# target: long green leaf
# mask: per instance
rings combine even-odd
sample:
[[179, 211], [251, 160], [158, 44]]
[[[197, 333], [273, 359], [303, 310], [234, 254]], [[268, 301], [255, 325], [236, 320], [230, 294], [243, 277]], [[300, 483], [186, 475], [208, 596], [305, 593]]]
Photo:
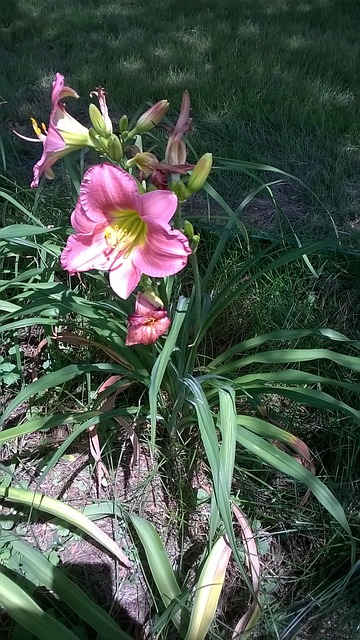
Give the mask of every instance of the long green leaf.
[[284, 442], [294, 449], [298, 453], [307, 460], [310, 460], [310, 455], [308, 447], [303, 441], [293, 434], [266, 421], [253, 416], [238, 414], [236, 419], [238, 424], [246, 428], [260, 436], [269, 439]]
[[130, 415], [138, 411], [138, 408], [119, 408], [113, 411], [105, 412], [98, 410], [75, 413], [58, 414], [35, 419], [13, 427], [0, 431], [0, 445], [8, 442], [16, 438], [30, 434], [43, 429], [47, 430], [63, 424], [70, 424], [82, 421], [93, 420], [92, 425], [98, 424], [117, 415]]
[[267, 383], [277, 383], [303, 385], [310, 385], [314, 384], [324, 386], [333, 386], [345, 389], [356, 393], [360, 393], [360, 384], [357, 384], [331, 378], [327, 378], [296, 369], [290, 369], [286, 368], [278, 371], [262, 372], [256, 372], [232, 379], [232, 385], [235, 387], [249, 388], [253, 385], [258, 386], [260, 382]]
[[32, 327], [36, 325], [41, 326], [47, 326], [54, 325], [58, 324], [58, 317], [49, 318], [40, 316], [38, 317], [29, 318], [21, 320], [17, 320], [4, 325], [4, 324], [1, 325], [0, 330], [1, 333], [7, 331], [13, 331], [27, 327]]
[[308, 388], [303, 388], [276, 386], [250, 384], [244, 390], [246, 395], [250, 394], [256, 396], [263, 394], [271, 394], [283, 396], [302, 404], [305, 404], [320, 409], [330, 410], [335, 412], [340, 411], [348, 415], [358, 424], [360, 423], [360, 412], [342, 401], [337, 399], [322, 391]]
[[167, 367], [176, 344], [177, 338], [185, 317], [189, 301], [187, 298], [181, 297], [178, 302], [173, 322], [168, 336], [166, 340], [165, 344], [152, 369], [149, 390], [150, 418], [151, 422], [151, 446], [153, 452], [155, 445], [157, 414], [157, 396]]
[[233, 390], [229, 387], [224, 387], [219, 389], [219, 425], [222, 438], [219, 453], [219, 482], [223, 487], [227, 494], [227, 499], [230, 503], [230, 497], [234, 471], [236, 448], [236, 440], [237, 426], [235, 402], [235, 395]]
[[240, 444], [260, 458], [268, 464], [281, 472], [303, 483], [308, 487], [334, 519], [336, 519], [350, 537], [353, 544], [352, 534], [343, 508], [329, 489], [316, 477], [289, 455], [275, 447], [254, 433], [250, 432], [244, 427], [238, 426], [237, 433], [237, 439]]
[[12, 580], [4, 574], [0, 572], [0, 603], [11, 617], [21, 626], [32, 633], [41, 640], [78, 640], [78, 636], [75, 635], [65, 627], [57, 620], [41, 609], [29, 595], [19, 586]]
[[58, 568], [51, 564], [44, 556], [44, 555], [29, 545], [8, 535], [9, 541], [14, 549], [20, 553], [22, 557], [21, 562], [33, 575], [39, 582], [50, 590], [55, 592], [61, 599], [65, 603], [79, 616], [88, 624], [99, 633], [104, 640], [131, 640], [130, 636], [126, 633], [122, 631], [112, 618], [99, 606], [78, 586], [70, 579]]
[[287, 349], [275, 350], [253, 354], [232, 362], [216, 367], [216, 375], [223, 375], [229, 372], [255, 363], [274, 364], [296, 363], [315, 360], [325, 359], [329, 360], [354, 371], [360, 372], [360, 357], [354, 356], [350, 356], [327, 349], [322, 349]]
[[0, 239], [10, 239], [24, 237], [31, 235], [34, 235], [54, 233], [62, 229], [61, 227], [51, 228], [43, 227], [39, 227], [32, 225], [12, 224], [0, 230]]
[[208, 366], [211, 370], [221, 363], [232, 358], [235, 355], [249, 349], [256, 348], [269, 341], [285, 341], [296, 340], [310, 336], [321, 336], [329, 339], [335, 341], [345, 342], [360, 349], [360, 341], [350, 339], [345, 335], [324, 326], [323, 328], [291, 330], [280, 329], [265, 334], [259, 335], [235, 345], [223, 352], [219, 356], [212, 360]]
[[15, 409], [32, 396], [47, 390], [61, 385], [85, 373], [103, 373], [101, 372], [123, 375], [130, 375], [136, 379], [142, 378], [135, 372], [130, 372], [121, 366], [107, 363], [96, 363], [98, 364], [73, 365], [69, 365], [57, 371], [47, 374], [35, 381], [31, 383], [26, 387], [9, 403], [0, 420], [0, 424], [4, 422], [12, 413]]
[[153, 525], [142, 517], [132, 514], [129, 517], [137, 533], [144, 548], [147, 560], [154, 580], [162, 600], [166, 608], [172, 606], [171, 617], [177, 629], [179, 629], [181, 621], [181, 617], [180, 606], [178, 602], [181, 592], [163, 544]]
[[65, 521], [71, 525], [81, 530], [92, 538], [117, 558], [123, 564], [129, 568], [131, 564], [119, 547], [113, 540], [98, 527], [81, 513], [59, 500], [54, 499], [37, 492], [9, 487], [7, 488], [0, 487], [0, 496], [9, 501], [23, 504], [33, 509], [39, 510], [55, 516]]
[[[234, 531], [229, 499], [228, 476], [226, 470], [221, 468], [223, 459], [229, 455], [227, 450], [225, 457], [225, 448], [222, 460], [220, 457], [220, 449], [213, 417], [203, 389], [197, 380], [191, 376], [187, 376], [184, 380], [184, 384], [188, 387], [191, 393], [191, 401], [196, 411], [198, 424], [205, 451], [211, 470], [214, 493], [218, 509], [223, 520], [229, 542], [245, 581], [248, 587], [251, 588], [248, 578], [243, 568], [243, 562], [239, 554]], [[210, 523], [210, 538], [212, 538], [213, 530], [217, 523], [212, 510], [212, 516], [213, 520]], [[232, 417], [229, 415], [230, 419], [232, 423]], [[232, 438], [228, 441], [231, 442]]]
[[13, 197], [4, 191], [0, 191], [0, 196], [9, 202], [14, 206], [20, 211], [25, 214], [28, 218], [34, 221], [37, 225], [42, 226], [43, 226], [45, 230], [47, 226], [38, 219], [27, 209], [20, 203], [16, 201]]

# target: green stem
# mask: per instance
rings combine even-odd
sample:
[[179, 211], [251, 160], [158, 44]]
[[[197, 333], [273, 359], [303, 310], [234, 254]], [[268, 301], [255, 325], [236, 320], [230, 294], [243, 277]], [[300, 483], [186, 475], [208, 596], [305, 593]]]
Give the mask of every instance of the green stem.
[[[191, 334], [192, 333], [195, 339], [198, 334], [200, 328], [202, 308], [201, 280], [199, 272], [197, 257], [196, 253], [192, 253], [190, 260], [193, 272], [194, 280], [193, 290], [195, 309], [195, 319]], [[195, 345], [191, 345], [190, 348], [190, 352], [186, 368], [186, 373], [192, 374], [197, 353]]]

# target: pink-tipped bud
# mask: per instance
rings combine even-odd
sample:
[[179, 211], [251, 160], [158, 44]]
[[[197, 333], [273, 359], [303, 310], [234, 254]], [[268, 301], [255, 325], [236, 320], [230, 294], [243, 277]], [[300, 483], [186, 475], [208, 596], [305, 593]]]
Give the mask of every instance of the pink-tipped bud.
[[135, 128], [137, 133], [143, 133], [148, 131], [155, 127], [162, 120], [166, 113], [169, 107], [169, 102], [166, 100], [161, 100], [154, 105], [143, 114], [138, 120]]

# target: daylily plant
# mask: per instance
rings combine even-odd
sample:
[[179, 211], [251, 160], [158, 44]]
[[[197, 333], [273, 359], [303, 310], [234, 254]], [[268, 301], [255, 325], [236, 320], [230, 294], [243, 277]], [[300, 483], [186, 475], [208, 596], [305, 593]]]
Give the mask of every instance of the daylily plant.
[[[254, 533], [237, 505], [242, 496], [232, 493], [243, 450], [259, 460], [307, 486], [349, 537], [354, 560], [354, 548], [346, 513], [327, 487], [315, 475], [308, 446], [271, 417], [272, 400], [268, 408], [265, 397], [285, 397], [285, 401], [340, 412], [359, 422], [359, 412], [328, 392], [332, 385], [358, 394], [358, 387], [337, 374], [336, 378], [322, 377], [319, 360], [326, 359], [357, 374], [360, 370], [360, 359], [336, 349], [282, 348], [283, 343], [313, 336], [353, 345], [355, 341], [327, 328], [271, 331], [232, 345], [219, 354], [217, 345], [210, 349], [209, 329], [226, 317], [229, 307], [247, 293], [258, 277], [309, 254], [301, 245], [287, 253], [276, 245], [274, 255], [267, 249], [236, 265], [223, 286], [213, 285], [213, 272], [222, 261], [223, 252], [236, 227], [248, 243], [248, 236], [237, 214], [262, 189], [270, 190], [271, 183], [261, 183], [234, 212], [213, 188], [206, 189], [229, 216], [206, 269], [199, 269], [196, 252], [200, 239], [191, 222], [182, 218], [182, 203], [204, 187], [212, 167], [212, 154], [206, 153], [193, 164], [188, 164], [185, 137], [191, 127], [189, 92], [185, 91], [176, 127], [162, 127], [170, 133], [164, 153], [153, 134], [146, 136], [165, 116], [170, 104], [162, 99], [137, 119], [123, 114], [116, 133], [107, 108], [105, 90], [100, 87], [93, 92], [100, 106], [89, 105], [90, 130], [66, 113], [62, 100], [65, 96], [78, 97], [74, 90], [64, 85], [64, 77], [58, 73], [53, 84], [50, 126], [32, 124], [43, 147], [42, 157], [35, 165], [32, 187], [38, 186], [40, 176], [53, 177], [52, 165], [60, 157], [87, 144], [96, 150], [100, 157], [83, 175], [71, 221], [73, 230], [60, 257], [62, 267], [71, 275], [96, 269], [109, 274], [110, 287], [121, 299], [128, 299], [134, 291], [134, 312], [128, 302], [107, 300], [106, 275], [98, 278], [94, 303], [63, 283], [51, 285], [34, 309], [50, 308], [54, 303], [59, 310], [53, 324], [81, 318], [81, 335], [68, 330], [54, 336], [55, 340], [98, 348], [111, 362], [98, 361], [84, 366], [65, 366], [28, 385], [8, 406], [0, 421], [3, 425], [26, 399], [86, 372], [110, 374], [94, 394], [89, 383], [89, 411], [51, 416], [52, 425], [82, 421], [81, 430], [89, 428], [91, 453], [97, 466], [99, 488], [104, 470], [97, 427], [103, 421], [115, 420], [125, 430], [133, 445], [135, 459], [139, 459], [140, 445], [133, 423], [149, 423], [150, 450], [155, 463], [158, 426], [164, 434], [161, 446], [171, 441], [188, 449], [177, 472], [192, 480], [198, 458], [206, 475], [205, 500], [209, 502], [206, 549], [192, 572], [190, 587], [177, 581], [184, 571], [175, 573], [155, 528], [137, 515], [128, 515], [144, 548], [148, 565], [166, 611], [156, 622], [160, 635], [171, 620], [182, 640], [204, 640], [214, 617], [231, 553], [246, 580], [245, 564], [251, 577], [253, 601], [236, 626], [232, 637], [248, 637], [260, 614], [260, 566]], [[3, 442], [49, 427], [49, 415], [1, 430]], [[218, 168], [241, 170], [257, 179], [254, 164], [219, 158]], [[23, 310], [16, 304], [18, 310], [5, 315], [5, 325], [16, 329]], [[192, 271], [184, 286], [181, 278], [170, 278], [186, 267], [189, 260]], [[39, 294], [39, 283], [21, 282], [31, 293], [33, 301]], [[244, 552], [240, 551], [233, 516], [241, 532]], [[126, 396], [120, 404], [120, 397], [129, 386], [136, 402]], [[311, 252], [317, 253], [319, 246], [328, 249], [327, 242], [310, 245]], [[14, 501], [21, 501], [14, 488], [5, 488]], [[270, 341], [279, 341], [280, 348], [266, 350]], [[35, 306], [25, 307], [26, 323]], [[257, 165], [260, 171], [277, 171], [266, 165]], [[19, 278], [13, 279], [18, 303]], [[313, 362], [310, 370], [300, 368], [303, 362]], [[170, 329], [166, 341], [155, 344]], [[0, 595], [8, 600], [8, 586]], [[110, 549], [120, 560], [116, 545]], [[258, 370], [257, 363], [265, 364], [267, 368]], [[18, 614], [17, 594], [14, 610]], [[34, 320], [41, 325], [43, 316]], [[71, 433], [66, 443], [74, 441]]]
[[[92, 128], [88, 129], [68, 114], [62, 101], [64, 97], [79, 97], [76, 92], [64, 84], [64, 77], [58, 72], [53, 83], [51, 115], [48, 128], [33, 121], [33, 125], [39, 141], [43, 142], [43, 152], [33, 171], [32, 187], [37, 187], [42, 174], [51, 179], [54, 175], [52, 165], [64, 155], [85, 146], [94, 147], [108, 162], [91, 166], [86, 172], [81, 183], [78, 201], [70, 219], [75, 233], [69, 237], [60, 259], [62, 267], [72, 275], [94, 269], [109, 272], [110, 286], [119, 297], [126, 299], [139, 285], [142, 275], [151, 279], [154, 296], [158, 284], [157, 279], [176, 274], [184, 268], [192, 251], [187, 234], [182, 231], [186, 225], [181, 219], [180, 203], [203, 186], [211, 170], [212, 156], [208, 153], [195, 164], [186, 164], [186, 148], [183, 136], [191, 127], [189, 93], [184, 91], [179, 118], [169, 137], [164, 161], [159, 161], [155, 154], [149, 151], [139, 151], [139, 136], [149, 131], [159, 124], [168, 111], [168, 100], [160, 100], [146, 111], [131, 126], [126, 115], [121, 117], [119, 135], [115, 135], [107, 107], [105, 91], [101, 86], [89, 94], [98, 98], [99, 108], [90, 103], [89, 112]], [[149, 293], [147, 300], [139, 292], [135, 305], [135, 313], [129, 316], [127, 344], [151, 344], [169, 328], [170, 321], [160, 299], [154, 302]], [[179, 178], [190, 171], [189, 188]], [[171, 185], [167, 183], [172, 175]], [[196, 188], [190, 188], [193, 182]]]

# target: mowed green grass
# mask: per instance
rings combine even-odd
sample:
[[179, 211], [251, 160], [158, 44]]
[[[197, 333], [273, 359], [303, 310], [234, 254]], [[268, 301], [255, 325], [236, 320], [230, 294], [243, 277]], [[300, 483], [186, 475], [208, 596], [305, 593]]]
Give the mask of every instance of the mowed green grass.
[[[116, 118], [125, 112], [131, 113], [148, 100], [154, 101], [166, 97], [171, 101], [173, 116], [178, 109], [183, 89], [188, 88], [191, 96], [195, 128], [192, 140], [199, 152], [212, 151], [214, 155], [266, 162], [302, 178], [330, 210], [339, 229], [346, 233], [355, 233], [360, 224], [359, 142], [360, 138], [359, 96], [360, 80], [360, 48], [359, 41], [360, 3], [356, 0], [159, 0], [150, 3], [143, 0], [17, 0], [11, 3], [1, 0], [0, 60], [1, 98], [7, 102], [0, 107], [5, 130], [3, 135], [9, 166], [30, 176], [30, 165], [40, 148], [13, 140], [10, 136], [13, 126], [30, 135], [30, 116], [47, 122], [51, 81], [58, 70], [81, 95], [80, 101], [68, 101], [72, 113], [86, 120], [90, 89], [101, 84], [108, 90], [111, 115]], [[314, 235], [330, 234], [332, 228], [329, 216], [316, 200], [294, 184], [280, 189], [281, 204], [301, 231]], [[235, 205], [246, 193], [250, 185], [242, 176], [224, 173], [214, 182], [222, 195]], [[266, 209], [259, 216], [266, 216]]]

